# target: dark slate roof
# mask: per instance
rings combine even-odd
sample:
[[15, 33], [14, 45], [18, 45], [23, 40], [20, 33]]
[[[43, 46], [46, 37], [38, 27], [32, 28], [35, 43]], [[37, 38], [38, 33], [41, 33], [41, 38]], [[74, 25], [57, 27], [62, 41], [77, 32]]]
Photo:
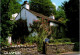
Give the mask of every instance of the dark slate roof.
[[58, 23], [59, 22], [54, 19], [50, 18], [49, 17], [44, 15], [40, 13], [35, 12], [31, 10], [29, 10], [25, 8], [27, 10], [36, 16], [46, 19], [50, 21]]
[[[29, 10], [24, 7], [20, 10], [24, 9], [23, 8], [27, 10], [36, 16], [46, 19], [52, 22], [54, 22], [60, 24], [60, 22], [54, 19], [50, 18], [49, 17], [44, 15], [40, 13], [35, 12], [31, 10]], [[17, 16], [18, 16], [18, 15], [17, 14]]]

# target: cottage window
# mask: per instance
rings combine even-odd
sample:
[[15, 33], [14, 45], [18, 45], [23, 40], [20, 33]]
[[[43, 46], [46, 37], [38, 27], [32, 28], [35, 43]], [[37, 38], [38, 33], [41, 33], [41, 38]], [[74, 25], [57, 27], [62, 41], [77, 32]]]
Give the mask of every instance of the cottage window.
[[37, 16], [37, 18], [42, 18], [38, 16]]

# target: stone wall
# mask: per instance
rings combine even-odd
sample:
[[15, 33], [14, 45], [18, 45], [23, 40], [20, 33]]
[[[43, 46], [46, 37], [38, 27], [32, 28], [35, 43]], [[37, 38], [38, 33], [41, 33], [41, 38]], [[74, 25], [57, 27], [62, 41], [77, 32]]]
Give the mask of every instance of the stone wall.
[[61, 53], [68, 52], [72, 52], [74, 47], [74, 44], [61, 44], [57, 45], [53, 44], [46, 44], [45, 46], [46, 54], [50, 54], [48, 55], [52, 54]]
[[1, 51], [3, 54], [16, 54], [21, 55], [19, 54], [24, 55], [29, 54], [33, 55], [37, 55], [38, 53], [37, 49], [37, 45], [33, 45], [29, 46], [30, 45], [25, 46], [17, 45], [19, 46], [14, 45], [16, 46], [6, 47], [2, 48]]
[[[1, 48], [1, 52], [6, 55], [7, 54], [13, 54], [13, 53], [17, 55], [17, 54], [20, 55], [20, 54], [23, 55], [29, 55], [27, 54], [31, 55], [29, 54], [34, 55], [38, 55], [38, 52], [37, 45], [24, 45], [26, 46], [22, 45], [14, 45], [16, 46], [12, 46], [8, 47], [6, 46], [3, 48]], [[75, 44], [61, 44], [57, 45], [53, 44], [45, 44], [45, 51], [46, 49], [45, 53], [48, 55], [50, 55], [58, 53], [71, 52], [73, 51], [74, 45]]]

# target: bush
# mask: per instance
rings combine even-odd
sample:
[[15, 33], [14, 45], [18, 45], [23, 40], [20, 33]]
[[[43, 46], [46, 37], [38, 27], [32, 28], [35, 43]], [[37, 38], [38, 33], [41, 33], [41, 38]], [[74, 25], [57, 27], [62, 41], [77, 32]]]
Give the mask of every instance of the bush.
[[52, 43], [55, 41], [53, 40], [48, 41], [51, 43]]
[[25, 42], [30, 43], [35, 43], [37, 41], [36, 38], [37, 37], [31, 37], [33, 36], [29, 37], [30, 36], [24, 38], [25, 40]]
[[79, 51], [79, 42], [73, 42], [75, 43], [74, 47], [74, 51]]
[[16, 43], [18, 40], [21, 40], [21, 43], [24, 43], [24, 37], [22, 36], [28, 36], [29, 34], [29, 33], [27, 25], [27, 20], [22, 20], [20, 17], [20, 19], [16, 21], [12, 31], [13, 36], [12, 34], [12, 36], [13, 42], [15, 40]]
[[70, 42], [72, 41], [68, 38], [63, 38], [61, 39], [57, 39], [58, 42], [63, 42], [61, 43], [66, 42]]
[[32, 37], [33, 36], [29, 37], [30, 36], [24, 38], [25, 40], [25, 42], [29, 43], [33, 44], [31, 43], [36, 43], [38, 47], [38, 51], [42, 51], [43, 43], [43, 39], [40, 37], [36, 36]]
[[61, 44], [59, 43], [70, 44], [71, 42], [72, 41], [68, 38], [61, 38], [63, 39], [57, 39], [51, 40], [49, 41], [50, 43]]
[[10, 43], [9, 45], [8, 40], [4, 40], [4, 39], [0, 37], [0, 43], [1, 47], [8, 46], [10, 46]]

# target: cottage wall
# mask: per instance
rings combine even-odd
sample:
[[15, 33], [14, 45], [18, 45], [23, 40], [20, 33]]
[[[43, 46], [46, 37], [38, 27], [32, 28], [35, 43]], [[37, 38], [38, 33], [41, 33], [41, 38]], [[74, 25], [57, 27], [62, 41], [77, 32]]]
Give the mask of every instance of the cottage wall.
[[59, 25], [52, 22], [50, 22], [50, 26], [57, 26]]
[[[34, 19], [35, 20], [38, 20], [38, 18], [30, 12], [27, 10], [23, 8], [21, 11], [21, 17], [23, 20], [27, 19], [27, 22], [28, 30], [31, 31], [31, 28], [29, 27], [30, 25], [28, 24], [33, 24]], [[19, 14], [16, 18], [16, 20], [20, 19], [20, 12]]]
[[[31, 31], [30, 24], [34, 25], [33, 24], [34, 20], [38, 20], [37, 16], [36, 16], [27, 10], [28, 9], [23, 8], [19, 14], [16, 18], [16, 20], [19, 20], [21, 17], [23, 20], [27, 19], [27, 22], [28, 30]], [[50, 26], [57, 26], [57, 24], [50, 22]], [[31, 35], [33, 36], [37, 34], [38, 33], [34, 33], [34, 31]]]

